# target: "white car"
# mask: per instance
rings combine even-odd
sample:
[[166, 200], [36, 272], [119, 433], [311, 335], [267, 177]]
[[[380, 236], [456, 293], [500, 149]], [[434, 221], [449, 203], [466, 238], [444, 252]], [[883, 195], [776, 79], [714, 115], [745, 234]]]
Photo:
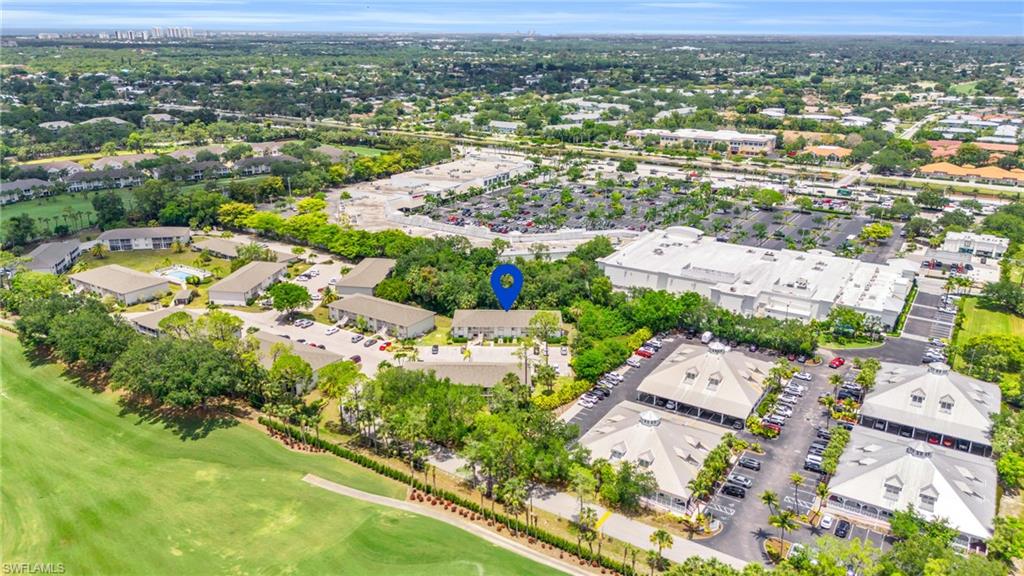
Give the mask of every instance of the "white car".
[[585, 408], [592, 408], [597, 404], [594, 401], [586, 398], [582, 398], [576, 403]]
[[786, 404], [791, 404], [789, 405], [795, 404], [799, 402], [799, 398], [793, 395], [783, 394], [778, 398], [779, 402]]
[[831, 530], [835, 522], [835, 518], [830, 515], [825, 514], [822, 518], [820, 522], [819, 527], [825, 530]]
[[340, 330], [341, 329], [336, 326], [331, 326], [326, 329], [325, 334], [329, 336], [334, 334], [340, 331]]
[[776, 405], [773, 411], [777, 414], [787, 418], [792, 416], [793, 412], [792, 408], [784, 405]]
[[811, 381], [813, 377], [811, 374], [804, 372], [799, 372], [792, 376], [796, 379], [807, 381]]
[[674, 410], [678, 407], [677, 406], [676, 402], [670, 400], [666, 403], [665, 408], [668, 410]]
[[639, 368], [641, 365], [639, 360], [635, 357], [630, 357], [632, 358], [627, 359], [626, 363], [627, 365], [635, 368]]

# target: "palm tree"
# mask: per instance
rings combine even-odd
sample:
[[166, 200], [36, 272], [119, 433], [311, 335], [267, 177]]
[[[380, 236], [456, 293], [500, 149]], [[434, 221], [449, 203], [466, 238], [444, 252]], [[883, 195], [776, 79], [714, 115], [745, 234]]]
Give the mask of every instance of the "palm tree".
[[828, 485], [824, 482], [819, 482], [816, 487], [816, 494], [819, 499], [817, 511], [819, 513], [830, 493], [828, 487]]
[[650, 574], [653, 576], [656, 568], [661, 564], [661, 560], [659, 554], [654, 550], [648, 550], [646, 554], [646, 561], [651, 570]]
[[339, 297], [337, 293], [333, 289], [329, 287], [325, 287], [322, 293], [322, 299], [321, 301], [324, 306], [328, 305], [332, 302], [337, 300]]
[[628, 543], [624, 543], [623, 552], [623, 561], [621, 562], [625, 565], [627, 554], [631, 559], [631, 573], [636, 574], [635, 566], [638, 554], [639, 554], [639, 548]]
[[841, 374], [837, 373], [834, 373], [829, 376], [829, 383], [833, 389], [833, 397], [837, 394], [839, 389], [843, 383], [843, 378]]
[[469, 346], [467, 344], [465, 347], [464, 345], [462, 352], [463, 360], [466, 361], [471, 361], [472, 356], [472, 352]]
[[778, 494], [770, 490], [765, 490], [760, 496], [761, 502], [769, 508], [771, 514], [775, 513], [779, 504], [779, 499]]
[[790, 510], [783, 510], [776, 514], [769, 517], [769, 525], [780, 529], [780, 556], [785, 545], [785, 534], [790, 531], [797, 529], [798, 526], [795, 519], [795, 513]]
[[94, 257], [98, 259], [104, 259], [108, 251], [104, 243], [98, 242], [90, 248], [90, 254]]
[[789, 476], [789, 482], [793, 485], [794, 489], [794, 504], [795, 510], [799, 511], [798, 488], [804, 483], [805, 479], [800, 473], [794, 472]]
[[578, 529], [581, 534], [582, 538], [588, 542], [588, 546], [592, 556], [593, 554], [593, 544], [596, 534], [596, 526], [598, 519], [596, 511], [590, 507], [585, 507], [582, 511], [578, 520]]
[[674, 543], [672, 535], [663, 529], [659, 529], [650, 535], [650, 542], [657, 547], [657, 563], [659, 567], [662, 563], [662, 553], [664, 548], [670, 548]]
[[[522, 478], [514, 477], [505, 482], [502, 498], [506, 512], [512, 515], [518, 525], [518, 516], [525, 511], [525, 503], [527, 495], [526, 484]], [[510, 525], [510, 531], [512, 530]]]

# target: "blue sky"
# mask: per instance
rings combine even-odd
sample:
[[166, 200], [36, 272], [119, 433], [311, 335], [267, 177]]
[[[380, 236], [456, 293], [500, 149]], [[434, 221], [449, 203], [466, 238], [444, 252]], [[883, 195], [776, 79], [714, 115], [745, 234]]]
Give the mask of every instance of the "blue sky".
[[541, 34], [897, 34], [975, 36], [981, 35], [1024, 36], [1024, 0], [901, 0], [879, 1], [845, 0], [790, 1], [722, 0], [365, 0], [358, 2], [339, 0], [4, 0], [0, 20], [4, 30], [84, 30], [143, 29], [155, 26], [191, 26], [198, 30], [312, 31], [333, 32], [535, 32]]

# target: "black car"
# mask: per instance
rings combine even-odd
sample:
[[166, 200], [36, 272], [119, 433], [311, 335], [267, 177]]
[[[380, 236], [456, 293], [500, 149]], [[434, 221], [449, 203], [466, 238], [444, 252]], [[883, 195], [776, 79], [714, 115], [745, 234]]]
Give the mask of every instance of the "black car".
[[761, 468], [761, 462], [753, 458], [747, 457], [741, 457], [738, 462], [738, 466], [745, 468], [756, 471], [759, 471]]
[[850, 522], [844, 520], [840, 520], [837, 525], [835, 531], [835, 536], [842, 539], [846, 538], [850, 532], [851, 526]]
[[745, 498], [746, 493], [746, 489], [736, 485], [728, 484], [723, 487], [721, 491], [724, 494], [740, 499]]
[[436, 344], [431, 347], [431, 353], [436, 355], [439, 351], [439, 346]]
[[606, 398], [610, 396], [610, 391], [602, 387], [594, 387], [591, 391], [594, 393]]

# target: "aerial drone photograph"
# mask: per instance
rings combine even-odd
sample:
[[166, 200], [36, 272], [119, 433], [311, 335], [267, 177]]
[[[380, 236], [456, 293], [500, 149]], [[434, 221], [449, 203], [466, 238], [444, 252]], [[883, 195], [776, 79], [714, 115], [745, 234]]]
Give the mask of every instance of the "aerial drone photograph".
[[1015, 576], [1024, 572], [1024, 2], [1013, 0], [4, 0], [0, 10], [0, 574], [91, 576]]

